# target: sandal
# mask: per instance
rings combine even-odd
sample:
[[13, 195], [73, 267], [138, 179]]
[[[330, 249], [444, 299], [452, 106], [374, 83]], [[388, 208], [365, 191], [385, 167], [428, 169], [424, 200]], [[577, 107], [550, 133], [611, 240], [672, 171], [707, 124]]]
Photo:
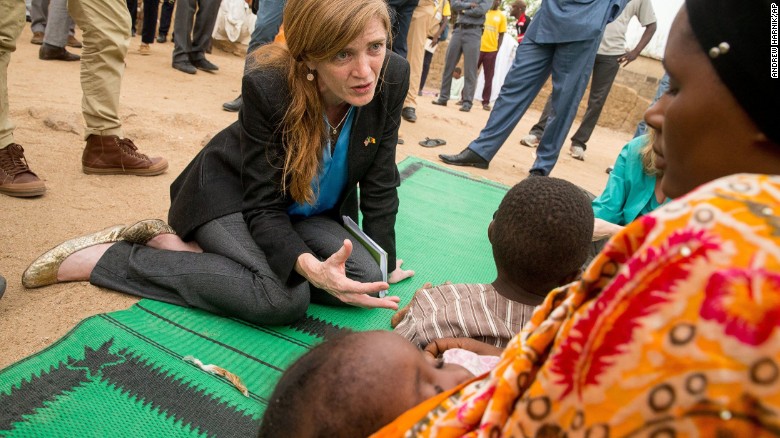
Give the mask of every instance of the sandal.
[[426, 137], [426, 139], [422, 141], [419, 142], [419, 145], [430, 148], [435, 147], [446, 145], [446, 141], [442, 139], [434, 138], [430, 138]]

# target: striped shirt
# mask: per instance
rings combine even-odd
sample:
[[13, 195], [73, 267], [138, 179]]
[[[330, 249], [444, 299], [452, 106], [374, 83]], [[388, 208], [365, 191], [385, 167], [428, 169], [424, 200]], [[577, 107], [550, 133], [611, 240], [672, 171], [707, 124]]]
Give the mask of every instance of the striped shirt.
[[404, 318], [393, 330], [423, 349], [432, 339], [450, 337], [469, 337], [502, 348], [518, 333], [530, 318], [535, 307], [510, 300], [502, 296], [489, 284], [447, 284], [427, 289], [420, 289], [415, 295], [410, 303], [408, 312]]

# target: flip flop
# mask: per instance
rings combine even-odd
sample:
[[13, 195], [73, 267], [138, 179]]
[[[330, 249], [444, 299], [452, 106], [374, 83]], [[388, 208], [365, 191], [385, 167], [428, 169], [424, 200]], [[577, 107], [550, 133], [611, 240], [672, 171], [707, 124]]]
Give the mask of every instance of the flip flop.
[[422, 141], [419, 142], [419, 145], [429, 148], [441, 146], [446, 145], [446, 141], [442, 139], [434, 138], [430, 138], [426, 137], [426, 139]]

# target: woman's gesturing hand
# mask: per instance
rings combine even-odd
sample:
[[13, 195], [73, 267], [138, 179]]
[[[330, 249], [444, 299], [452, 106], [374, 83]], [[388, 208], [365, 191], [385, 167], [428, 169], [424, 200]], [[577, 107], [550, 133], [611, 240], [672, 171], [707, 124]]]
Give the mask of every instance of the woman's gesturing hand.
[[346, 276], [346, 262], [352, 251], [352, 241], [345, 239], [342, 247], [325, 261], [320, 261], [310, 254], [302, 254], [298, 259], [296, 265], [296, 271], [302, 275], [314, 286], [326, 291], [341, 301], [354, 306], [368, 308], [385, 308], [397, 310], [400, 298], [396, 296], [388, 296], [384, 298], [377, 298], [367, 295], [389, 289], [389, 285], [385, 282], [362, 283], [351, 279]]

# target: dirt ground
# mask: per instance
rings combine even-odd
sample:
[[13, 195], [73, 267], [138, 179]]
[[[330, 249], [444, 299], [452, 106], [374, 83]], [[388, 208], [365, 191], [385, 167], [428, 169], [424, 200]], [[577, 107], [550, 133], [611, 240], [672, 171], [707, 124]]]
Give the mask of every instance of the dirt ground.
[[[167, 218], [169, 185], [197, 152], [213, 135], [236, 119], [236, 113], [223, 112], [221, 104], [239, 95], [243, 58], [217, 49], [208, 57], [221, 68], [215, 75], [204, 72], [188, 75], [171, 68], [172, 43], [152, 45], [152, 56], [139, 56], [140, 35], [132, 39], [122, 89], [120, 110], [126, 136], [134, 140], [142, 152], [166, 157], [170, 164], [169, 172], [157, 177], [114, 176], [88, 176], [81, 172], [80, 159], [84, 144], [78, 62], [42, 61], [37, 58], [38, 46], [30, 44], [31, 33], [28, 24], [18, 41], [18, 50], [12, 55], [9, 70], [9, 99], [12, 120], [16, 123], [15, 140], [23, 146], [31, 168], [46, 181], [47, 193], [38, 199], [21, 199], [0, 195], [0, 273], [7, 278], [8, 288], [0, 303], [0, 369], [53, 343], [86, 317], [99, 313], [125, 309], [138, 300], [133, 297], [95, 287], [85, 282], [59, 284], [39, 289], [27, 290], [21, 286], [21, 275], [30, 262], [43, 252], [65, 240], [116, 224], [129, 224], [143, 218]], [[437, 154], [459, 152], [478, 134], [489, 115], [477, 104], [470, 113], [459, 112], [457, 106], [439, 107], [430, 104], [431, 96], [419, 98], [416, 124], [403, 123], [401, 131], [405, 144], [398, 147], [397, 161], [411, 155], [438, 162]], [[585, 162], [574, 160], [563, 152], [552, 175], [567, 179], [595, 193], [600, 193], [607, 179], [605, 171], [632, 135], [597, 127], [591, 140]], [[538, 118], [538, 111], [528, 111], [487, 170], [457, 168], [475, 175], [511, 185], [525, 177], [534, 158], [533, 150], [519, 145], [519, 140]], [[444, 138], [448, 145], [430, 149], [417, 145], [426, 137]]]

